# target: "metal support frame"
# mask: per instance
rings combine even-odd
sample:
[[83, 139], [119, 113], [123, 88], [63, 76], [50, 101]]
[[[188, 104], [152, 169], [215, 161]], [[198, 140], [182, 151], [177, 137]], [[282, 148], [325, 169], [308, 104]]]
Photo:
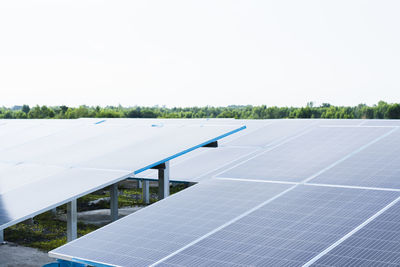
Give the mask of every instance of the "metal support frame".
[[149, 193], [150, 181], [148, 180], [143, 180], [142, 183], [142, 193], [143, 199], [142, 199], [145, 204], [149, 204], [150, 202], [150, 191]]
[[211, 148], [217, 148], [218, 146], [218, 141], [214, 141], [212, 142], [207, 144], [202, 147]]
[[169, 186], [170, 166], [169, 161], [168, 161], [164, 163], [165, 167], [166, 168], [159, 168], [158, 171], [158, 175], [159, 193], [159, 199], [163, 199], [169, 196]]
[[151, 169], [158, 169], [156, 170], [161, 169], [165, 169], [166, 167], [166, 163], [164, 162], [165, 163], [161, 163], [157, 165], [150, 168]]
[[69, 242], [77, 238], [77, 200], [75, 199], [68, 203], [67, 204], [67, 242]]
[[116, 183], [110, 186], [110, 211], [111, 219], [112, 221], [116, 221], [118, 218], [118, 184]]

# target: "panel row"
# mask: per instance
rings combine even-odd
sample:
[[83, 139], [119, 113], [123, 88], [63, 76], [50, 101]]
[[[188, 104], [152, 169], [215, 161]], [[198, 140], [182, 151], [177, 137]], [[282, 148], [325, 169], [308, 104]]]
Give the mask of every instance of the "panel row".
[[110, 265], [133, 266], [146, 266], [156, 263], [168, 266], [186, 266], [245, 265], [274, 266], [290, 265], [297, 266], [308, 261], [400, 196], [398, 192], [338, 188], [303, 185], [294, 185], [237, 181], [208, 180], [183, 191], [68, 244], [50, 252], [50, 256], [79, 261], [99, 262]]

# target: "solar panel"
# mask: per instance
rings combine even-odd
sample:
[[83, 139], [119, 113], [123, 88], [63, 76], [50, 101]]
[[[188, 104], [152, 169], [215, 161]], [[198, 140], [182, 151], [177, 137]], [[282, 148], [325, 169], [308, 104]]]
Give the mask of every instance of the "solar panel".
[[262, 153], [250, 159], [246, 160], [234, 167], [218, 175], [219, 177], [284, 181], [298, 182], [307, 178], [347, 155], [357, 149], [373, 141], [391, 130], [390, 128], [373, 128], [351, 127], [317, 127], [276, 147], [272, 146], [272, 149], [267, 149]]
[[355, 154], [351, 157], [329, 170], [323, 173], [309, 182], [316, 183], [357, 186], [400, 189], [400, 132], [398, 128], [394, 128], [393, 132], [389, 135], [365, 149], [360, 153]]
[[234, 181], [207, 180], [169, 197], [135, 213], [135, 216], [128, 216], [112, 224], [108, 225], [77, 240], [71, 242], [50, 252], [50, 256], [79, 261], [89, 260], [93, 262], [98, 262], [115, 265], [130, 266], [147, 266], [201, 237], [252, 208], [277, 195], [290, 187], [289, 185], [279, 184], [262, 184]]
[[315, 262], [312, 266], [387, 266], [400, 266], [400, 241], [400, 204], [396, 203], [393, 207], [390, 208], [356, 233]]
[[[14, 134], [13, 145], [0, 148], [0, 184], [0, 230], [11, 225], [51, 208], [67, 202], [75, 198], [112, 184], [136, 173], [174, 158], [223, 137], [243, 129], [243, 127], [227, 125], [200, 125], [193, 123], [186, 125], [182, 122], [178, 123], [165, 121], [162, 125], [146, 120], [128, 120], [108, 124], [105, 120], [100, 124], [96, 124], [99, 120], [77, 120], [73, 123], [65, 121], [68, 127], [58, 120], [47, 120], [27, 121], [27, 127], [22, 121], [8, 122], [4, 125], [9, 135]], [[24, 195], [29, 201], [29, 205], [18, 200]], [[32, 133], [29, 129], [36, 129]]]
[[[98, 230], [51, 252], [50, 256], [81, 262], [86, 261], [125, 266], [146, 266], [156, 263], [168, 264], [180, 266], [236, 264], [247, 265], [260, 265], [265, 266], [291, 264], [297, 265], [305, 263], [327, 247], [400, 196], [399, 192], [380, 191], [310, 186], [294, 186], [282, 184], [208, 180], [123, 219]], [[281, 194], [277, 199], [268, 202], [268, 200]], [[294, 189], [286, 193], [281, 193], [291, 187]]]
[[400, 195], [398, 192], [363, 190], [326, 187], [304, 186], [300, 185], [283, 195], [222, 229], [179, 252], [169, 257], [164, 258], [161, 262], [167, 264], [181, 266], [194, 266], [199, 264], [209, 266], [236, 264], [246, 266], [299, 266], [306, 263], [316, 255], [393, 201]]

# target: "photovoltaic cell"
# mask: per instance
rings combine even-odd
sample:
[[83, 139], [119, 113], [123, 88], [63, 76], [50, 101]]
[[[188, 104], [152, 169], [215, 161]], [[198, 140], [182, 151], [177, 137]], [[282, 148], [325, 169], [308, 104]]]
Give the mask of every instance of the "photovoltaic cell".
[[246, 160], [237, 166], [218, 175], [218, 177], [283, 181], [299, 182], [307, 178], [354, 151], [390, 131], [392, 128], [372, 128], [350, 127], [318, 127], [310, 131], [272, 149], [249, 160]]
[[400, 266], [400, 204], [397, 203], [342, 243], [313, 264], [313, 266]]
[[203, 266], [228, 265], [232, 264], [248, 266], [300, 266], [308, 261], [397, 198], [399, 193], [395, 192], [309, 186], [299, 185], [299, 186], [237, 221], [173, 256], [164, 260], [159, 266]]
[[287, 189], [290, 185], [278, 184], [260, 184], [236, 181], [207, 180], [171, 196], [131, 215], [119, 220], [81, 238], [65, 245], [50, 252], [51, 256], [55, 257], [70, 258], [100, 262], [113, 265], [134, 266], [146, 266], [159, 260], [211, 231], [263, 202]]
[[312, 183], [316, 183], [342, 185], [389, 188], [400, 189], [400, 130], [395, 130], [393, 133], [365, 149], [360, 153], [355, 154], [351, 157], [329, 170], [323, 173], [310, 181]]

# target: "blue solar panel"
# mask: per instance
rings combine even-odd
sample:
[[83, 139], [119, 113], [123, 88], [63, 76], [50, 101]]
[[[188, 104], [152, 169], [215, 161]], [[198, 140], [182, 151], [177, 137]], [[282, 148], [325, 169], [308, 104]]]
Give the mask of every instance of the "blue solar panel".
[[235, 264], [249, 266], [299, 266], [305, 263], [370, 217], [396, 199], [400, 193], [393, 192], [309, 186], [297, 186], [296, 188], [239, 220], [178, 253], [170, 257], [165, 258], [162, 262], [168, 264], [180, 266], [196, 266], [200, 264], [206, 266]]
[[317, 261], [313, 266], [400, 266], [400, 204], [397, 203], [353, 235]]
[[373, 128], [351, 127], [318, 127], [304, 134], [290, 140], [271, 150], [265, 150], [265, 152], [249, 160], [246, 160], [237, 166], [218, 175], [218, 177], [283, 181], [299, 182], [307, 178], [346, 156], [361, 147], [378, 138], [392, 129], [390, 128]]
[[400, 189], [400, 131], [395, 128], [394, 132], [364, 150], [360, 153], [355, 154], [351, 157], [336, 166], [313, 179], [309, 182], [316, 183], [357, 186], [391, 188]]

